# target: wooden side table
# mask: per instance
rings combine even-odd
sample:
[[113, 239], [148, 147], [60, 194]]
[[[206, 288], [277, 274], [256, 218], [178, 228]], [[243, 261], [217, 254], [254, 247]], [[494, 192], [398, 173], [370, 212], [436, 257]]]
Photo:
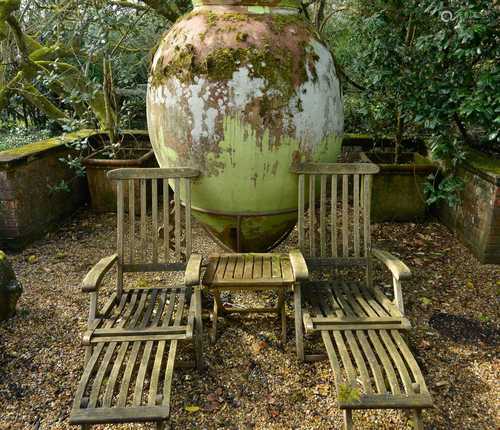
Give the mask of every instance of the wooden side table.
[[[258, 313], [274, 313], [281, 317], [282, 332], [281, 337], [283, 345], [286, 341], [286, 324], [285, 293], [286, 289], [292, 286], [295, 280], [288, 254], [252, 254], [246, 253], [244, 254], [223, 254], [213, 255], [209, 257], [203, 283], [214, 296], [214, 303], [212, 315], [212, 328], [209, 333], [212, 343], [216, 342], [217, 330], [217, 320], [219, 315]], [[250, 308], [236, 309], [223, 306], [220, 295], [220, 291], [240, 291], [253, 292], [271, 290], [277, 291], [279, 299], [276, 307]]]

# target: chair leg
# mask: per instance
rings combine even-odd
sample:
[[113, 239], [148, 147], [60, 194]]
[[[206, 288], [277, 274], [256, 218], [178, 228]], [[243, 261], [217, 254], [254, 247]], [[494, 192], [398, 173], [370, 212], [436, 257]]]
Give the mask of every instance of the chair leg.
[[195, 336], [194, 341], [196, 366], [199, 372], [201, 371], [203, 366], [202, 353], [202, 348], [203, 328], [202, 317], [201, 294], [201, 289], [198, 287], [195, 291], [195, 309], [196, 313], [195, 320]]
[[285, 302], [283, 302], [281, 311], [281, 315], [282, 335], [282, 341], [283, 347], [286, 343], [287, 335], [287, 326], [286, 309]]
[[414, 410], [413, 410], [414, 430], [424, 430], [422, 415], [422, 410], [420, 409], [416, 409]]
[[286, 341], [286, 317], [285, 296], [285, 292], [282, 288], [278, 292], [279, 297], [277, 307], [276, 306], [277, 311], [277, 315], [280, 317], [281, 321], [281, 341], [283, 346], [285, 345]]
[[[215, 344], [217, 337], [217, 327], [219, 306], [218, 305], [218, 300], [214, 298], [213, 310], [212, 317], [212, 326], [210, 334], [210, 339], [212, 344]], [[218, 295], [218, 292], [214, 293]]]
[[303, 333], [302, 314], [302, 306], [301, 287], [299, 283], [294, 284], [294, 303], [295, 323], [296, 349], [297, 357], [300, 361], [304, 361]]
[[344, 419], [344, 429], [347, 430], [353, 430], [354, 428], [352, 413], [352, 410], [350, 409], [346, 409], [343, 411]]

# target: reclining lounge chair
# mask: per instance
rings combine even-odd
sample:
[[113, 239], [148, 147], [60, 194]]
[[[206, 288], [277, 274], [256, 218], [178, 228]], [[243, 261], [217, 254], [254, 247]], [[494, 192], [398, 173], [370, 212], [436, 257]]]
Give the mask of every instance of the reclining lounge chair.
[[[70, 423], [89, 429], [92, 424], [156, 421], [158, 429], [163, 428], [169, 416], [172, 380], [179, 340], [194, 342], [194, 362], [199, 369], [201, 365], [201, 336], [202, 332], [200, 282], [201, 256], [191, 253], [191, 226], [190, 201], [191, 179], [199, 174], [193, 169], [178, 169], [118, 169], [108, 173], [108, 178], [116, 182], [117, 192], [117, 253], [103, 259], [87, 274], [82, 284], [83, 291], [90, 294], [90, 310], [87, 331], [83, 337], [86, 350], [84, 371], [78, 386], [70, 418]], [[150, 286], [146, 281], [134, 286], [127, 286], [127, 273], [174, 272], [184, 271], [184, 280], [177, 284], [168, 281], [163, 285]], [[116, 290], [99, 312], [97, 297], [103, 277], [112, 267], [116, 267], [117, 277]], [[170, 199], [169, 182], [175, 191], [174, 200]], [[140, 223], [136, 222], [136, 212], [140, 215]], [[157, 234], [163, 229], [163, 238]], [[164, 228], [158, 228], [161, 220]], [[146, 215], [150, 208], [151, 218]]]
[[[416, 429], [423, 429], [421, 410], [433, 405], [421, 371], [400, 332], [411, 327], [404, 313], [401, 282], [412, 274], [407, 266], [389, 253], [371, 247], [370, 222], [370, 208], [372, 175], [378, 172], [378, 166], [369, 163], [351, 164], [334, 164], [312, 163], [302, 165], [293, 170], [298, 176], [299, 215], [298, 228], [300, 250], [290, 252], [290, 258], [295, 277], [298, 281], [294, 287], [295, 320], [297, 356], [301, 360], [313, 360], [328, 358], [334, 372], [339, 406], [344, 412], [345, 429], [353, 428], [352, 409], [407, 409], [412, 410]], [[393, 273], [394, 299], [390, 299], [372, 283], [372, 263], [374, 259], [380, 260]], [[308, 333], [320, 333], [327, 354], [309, 354], [304, 352], [303, 330]]]

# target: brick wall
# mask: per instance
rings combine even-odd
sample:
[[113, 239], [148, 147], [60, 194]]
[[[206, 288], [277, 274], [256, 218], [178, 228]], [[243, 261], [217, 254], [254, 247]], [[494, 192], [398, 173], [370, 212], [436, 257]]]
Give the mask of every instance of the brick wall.
[[[88, 201], [88, 191], [85, 177], [76, 177], [75, 172], [58, 159], [67, 156], [70, 150], [61, 142], [55, 142], [45, 146], [38, 144], [27, 145], [19, 155], [14, 151], [8, 151], [0, 152], [0, 246], [9, 249], [20, 249], [30, 242], [57, 226], [58, 223]], [[53, 187], [63, 180], [69, 185], [70, 191], [54, 191]]]
[[443, 223], [456, 233], [459, 238], [468, 246], [482, 263], [491, 264], [500, 264], [500, 176], [478, 171], [471, 167], [466, 167], [460, 170], [459, 175], [465, 183], [465, 187], [460, 196], [460, 203], [455, 207], [451, 208], [445, 204], [441, 205], [438, 209], [438, 216]]

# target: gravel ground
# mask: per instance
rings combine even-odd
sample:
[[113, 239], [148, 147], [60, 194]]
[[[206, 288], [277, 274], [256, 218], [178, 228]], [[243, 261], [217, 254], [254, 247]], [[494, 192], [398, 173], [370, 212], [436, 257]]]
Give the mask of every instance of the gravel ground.
[[[408, 340], [421, 366], [435, 401], [435, 408], [424, 413], [426, 429], [495, 429], [500, 427], [499, 406], [500, 392], [499, 325], [500, 266], [481, 265], [444, 227], [436, 223], [422, 224], [386, 224], [374, 226], [374, 245], [396, 253], [411, 267], [415, 276], [403, 285], [407, 313], [414, 327], [408, 334]], [[86, 272], [98, 259], [112, 252], [114, 247], [114, 217], [110, 215], [95, 216], [84, 210], [59, 230], [17, 255], [10, 255], [14, 268], [25, 288], [16, 318], [0, 324], [0, 429], [69, 429], [68, 418], [73, 396], [83, 365], [83, 350], [79, 341], [86, 325], [88, 298], [77, 287]], [[194, 370], [179, 370], [174, 377], [172, 427], [178, 429], [334, 429], [342, 427], [342, 415], [336, 407], [333, 375], [327, 363], [300, 364], [295, 360], [292, 309], [289, 299], [288, 315], [289, 331], [285, 349], [277, 342], [279, 323], [271, 317], [257, 317], [245, 320], [234, 318], [220, 323], [220, 338], [214, 347], [204, 340], [204, 352], [207, 368], [200, 377]], [[399, 411], [355, 412], [355, 426], [360, 429], [410, 429], [411, 424], [407, 416]], [[218, 249], [197, 225], [195, 231], [195, 249], [205, 255]], [[377, 271], [376, 276], [390, 295], [390, 279], [385, 272]], [[154, 428], [149, 425], [93, 426], [97, 429]], [[247, 303], [256, 299], [247, 296], [225, 298], [240, 303]], [[296, 243], [293, 235], [279, 248], [286, 251]], [[107, 281], [106, 288], [111, 289], [111, 281]]]

